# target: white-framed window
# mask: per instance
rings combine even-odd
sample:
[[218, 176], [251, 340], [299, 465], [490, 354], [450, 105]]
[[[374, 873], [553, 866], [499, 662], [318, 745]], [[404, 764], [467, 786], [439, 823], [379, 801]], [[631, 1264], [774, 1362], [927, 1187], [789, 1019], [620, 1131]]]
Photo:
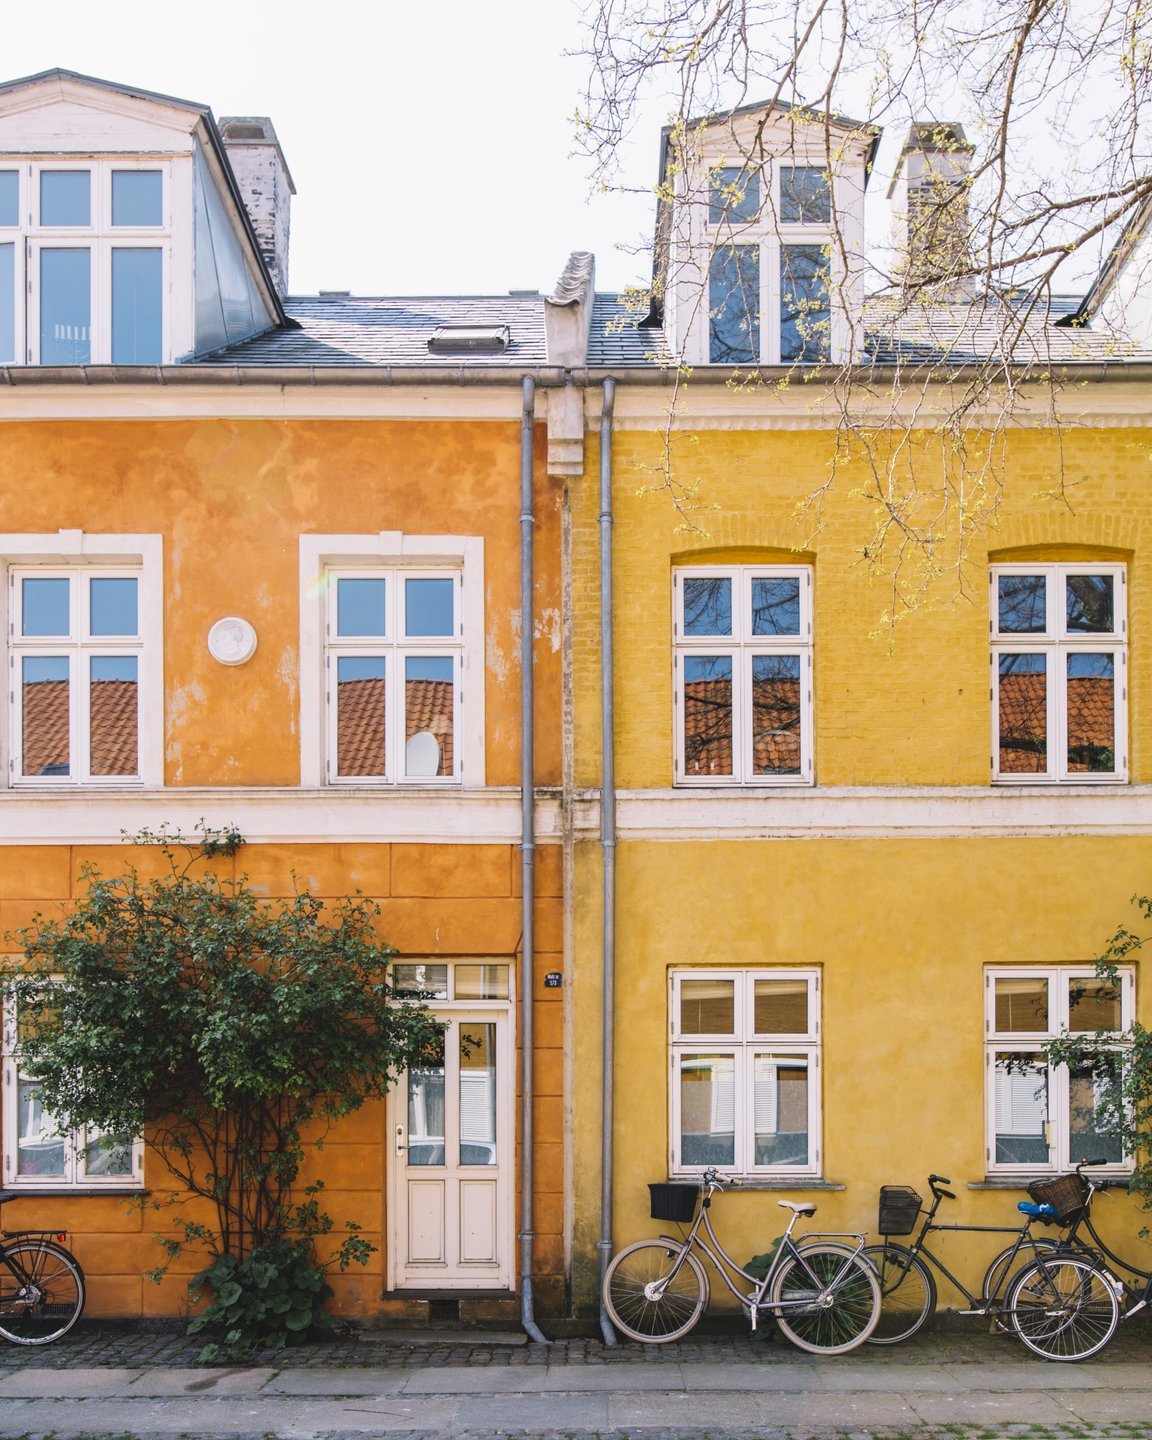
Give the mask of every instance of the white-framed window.
[[8, 1001], [2, 1006], [3, 1134], [3, 1184], [10, 1190], [55, 1190], [63, 1188], [94, 1191], [137, 1188], [143, 1177], [143, 1143], [126, 1135], [118, 1136], [83, 1128], [75, 1131], [65, 1128], [42, 1104], [40, 1084], [21, 1062], [19, 1042], [19, 1022], [13, 1002]]
[[310, 536], [301, 538], [302, 626], [302, 779], [304, 784], [359, 785], [481, 785], [484, 771], [483, 542], [473, 537], [420, 537], [386, 533], [375, 536]]
[[1103, 1158], [1116, 1173], [1131, 1169], [1117, 1138], [1099, 1134], [1096, 1112], [1098, 1083], [1087, 1066], [1081, 1070], [1047, 1063], [1042, 1055], [1048, 1041], [1064, 1033], [1092, 1035], [1099, 1031], [1125, 1031], [1134, 1023], [1134, 970], [1121, 968], [1115, 986], [1097, 976], [1093, 966], [988, 968], [985, 973], [985, 1037], [987, 1161], [989, 1174], [1026, 1174], [1063, 1171], [1081, 1160]]
[[710, 170], [706, 233], [709, 250], [707, 284], [707, 362], [727, 365], [826, 363], [835, 347], [832, 295], [832, 231], [833, 179], [826, 166], [798, 159], [763, 166], [719, 164]]
[[675, 773], [678, 784], [753, 784], [812, 783], [812, 572], [810, 567], [747, 566], [678, 568], [673, 573], [674, 637]]
[[118, 364], [155, 366], [172, 358], [166, 299], [170, 292], [171, 244], [170, 166], [164, 161], [120, 158], [104, 160], [0, 162], [0, 363], [52, 365]]
[[820, 973], [814, 969], [674, 970], [670, 976], [670, 1174], [693, 1174], [711, 1166], [749, 1176], [819, 1174], [821, 1166], [820, 1083]]
[[990, 605], [993, 778], [1016, 783], [1031, 781], [1115, 782], [1127, 779], [1127, 679], [1126, 570], [1123, 565], [1049, 564], [994, 566], [990, 576]]
[[56, 535], [0, 536], [0, 561], [8, 667], [7, 782], [12, 787], [86, 788], [160, 786], [163, 782], [161, 537], [157, 536], [95, 535], [69, 530]]

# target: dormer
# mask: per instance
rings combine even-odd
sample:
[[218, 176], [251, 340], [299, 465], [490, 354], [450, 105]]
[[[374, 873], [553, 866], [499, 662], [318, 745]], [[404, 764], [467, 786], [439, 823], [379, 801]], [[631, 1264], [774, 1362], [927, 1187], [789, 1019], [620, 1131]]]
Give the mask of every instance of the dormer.
[[687, 363], [744, 368], [845, 363], [862, 348], [864, 193], [879, 131], [871, 127], [778, 103], [754, 105], [663, 131], [655, 271], [658, 308], [663, 300], [665, 332], [670, 350]]
[[214, 350], [284, 323], [284, 313], [211, 112], [206, 107], [58, 70], [0, 85], [0, 364], [46, 366], [112, 365], [157, 366]]

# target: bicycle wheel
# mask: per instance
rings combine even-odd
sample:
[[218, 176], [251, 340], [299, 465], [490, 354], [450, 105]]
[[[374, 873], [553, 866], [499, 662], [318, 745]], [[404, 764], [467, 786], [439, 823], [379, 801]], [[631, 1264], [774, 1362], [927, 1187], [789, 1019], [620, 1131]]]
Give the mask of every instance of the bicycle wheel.
[[35, 1237], [16, 1238], [0, 1255], [0, 1336], [16, 1344], [33, 1346], [50, 1343], [64, 1335], [75, 1323], [83, 1309], [85, 1293], [83, 1276], [79, 1265], [67, 1250], [53, 1242]]
[[[1036, 1236], [1018, 1247], [1007, 1247], [992, 1260], [985, 1274], [980, 1294], [990, 1304], [1006, 1296], [1014, 1278], [1025, 1265], [1034, 1262], [1038, 1257], [1052, 1255], [1059, 1247], [1059, 1241], [1048, 1237]], [[999, 1330], [1010, 1332], [1012, 1327], [1006, 1313], [992, 1311], [992, 1317]]]
[[864, 1342], [874, 1330], [880, 1311], [880, 1288], [871, 1265], [861, 1260], [850, 1247], [825, 1244], [808, 1246], [783, 1263], [771, 1286], [771, 1305], [788, 1307], [774, 1311], [777, 1325], [797, 1347], [815, 1354], [837, 1354], [852, 1350]]
[[1099, 1352], [1111, 1339], [1119, 1323], [1120, 1312], [1113, 1278], [1104, 1270], [1079, 1257], [1060, 1255], [1051, 1258], [1043, 1257], [1025, 1268], [1012, 1283], [1007, 1300], [1008, 1320], [1025, 1346], [1044, 1359], [1071, 1361], [1087, 1359]]
[[612, 1322], [626, 1336], [645, 1343], [664, 1343], [680, 1338], [695, 1326], [707, 1306], [708, 1284], [703, 1267], [691, 1252], [682, 1253], [677, 1245], [657, 1240], [645, 1240], [633, 1244], [620, 1251], [609, 1264], [604, 1280], [604, 1302]]
[[864, 1248], [863, 1255], [873, 1266], [880, 1286], [881, 1310], [876, 1326], [868, 1338], [869, 1344], [890, 1345], [905, 1340], [917, 1333], [935, 1310], [937, 1294], [933, 1276], [921, 1260], [905, 1247], [890, 1243]]

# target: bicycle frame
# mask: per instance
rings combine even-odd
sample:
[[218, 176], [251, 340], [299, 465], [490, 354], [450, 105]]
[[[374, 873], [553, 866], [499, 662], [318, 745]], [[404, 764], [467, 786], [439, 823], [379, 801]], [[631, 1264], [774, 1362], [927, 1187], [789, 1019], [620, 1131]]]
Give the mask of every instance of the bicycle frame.
[[[1103, 1256], [1136, 1279], [1138, 1283], [1131, 1284], [1121, 1278], [1115, 1277], [1124, 1290], [1124, 1297], [1135, 1302], [1126, 1308], [1121, 1318], [1125, 1321], [1152, 1304], [1152, 1272], [1146, 1271], [1115, 1253], [1098, 1234], [1091, 1219], [1091, 1204], [1095, 1195], [1107, 1189], [1107, 1180], [1099, 1184], [1089, 1176], [1083, 1176], [1089, 1187], [1089, 1193], [1083, 1209], [1069, 1227], [1062, 1241], [1062, 1246], [1099, 1260]], [[1083, 1226], [1092, 1240], [1091, 1246], [1078, 1235]], [[1082, 1166], [1077, 1166], [1077, 1173], [1081, 1173]]]
[[[816, 1287], [823, 1293], [826, 1285], [805, 1264], [803, 1247], [792, 1240], [792, 1231], [800, 1216], [794, 1211], [766, 1274], [762, 1279], [743, 1269], [728, 1253], [712, 1227], [709, 1212], [713, 1195], [724, 1187], [711, 1180], [687, 1236], [679, 1240], [663, 1234], [659, 1238], [679, 1254], [664, 1284], [670, 1284], [678, 1273], [686, 1255], [694, 1249], [702, 1250], [733, 1297], [748, 1311], [752, 1330], [756, 1331], [758, 1315], [763, 1311], [775, 1315], [809, 1307], [809, 1300], [771, 1302], [765, 1299], [772, 1282], [786, 1261], [796, 1259], [802, 1265]], [[845, 1246], [846, 1258], [857, 1258], [864, 1249], [865, 1236], [844, 1232], [814, 1232], [803, 1237], [804, 1241], [819, 1239], [842, 1239], [856, 1242], [850, 1257]], [[755, 1287], [745, 1295], [730, 1276], [729, 1269]], [[700, 1233], [702, 1228], [707, 1234], [707, 1240]]]

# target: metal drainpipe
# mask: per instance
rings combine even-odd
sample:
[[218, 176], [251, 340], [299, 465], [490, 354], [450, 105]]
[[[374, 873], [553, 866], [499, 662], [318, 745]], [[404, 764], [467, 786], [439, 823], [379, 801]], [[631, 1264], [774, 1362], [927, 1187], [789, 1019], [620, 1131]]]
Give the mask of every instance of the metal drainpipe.
[[549, 1344], [534, 1319], [533, 1282], [534, 1208], [534, 923], [535, 896], [534, 857], [535, 846], [534, 695], [533, 617], [534, 613], [533, 465], [534, 457], [535, 380], [525, 375], [522, 382], [521, 459], [521, 691], [522, 925], [521, 964], [522, 1132], [520, 1275], [522, 1326], [532, 1341]]
[[612, 492], [611, 446], [615, 383], [610, 377], [604, 381], [600, 431], [600, 566], [602, 746], [601, 823], [603, 907], [602, 936], [602, 1115], [600, 1279], [600, 1325], [605, 1344], [614, 1346], [618, 1340], [603, 1301], [603, 1284], [613, 1247], [615, 951], [616, 873], [616, 800], [614, 754], [614, 677], [613, 673]]

